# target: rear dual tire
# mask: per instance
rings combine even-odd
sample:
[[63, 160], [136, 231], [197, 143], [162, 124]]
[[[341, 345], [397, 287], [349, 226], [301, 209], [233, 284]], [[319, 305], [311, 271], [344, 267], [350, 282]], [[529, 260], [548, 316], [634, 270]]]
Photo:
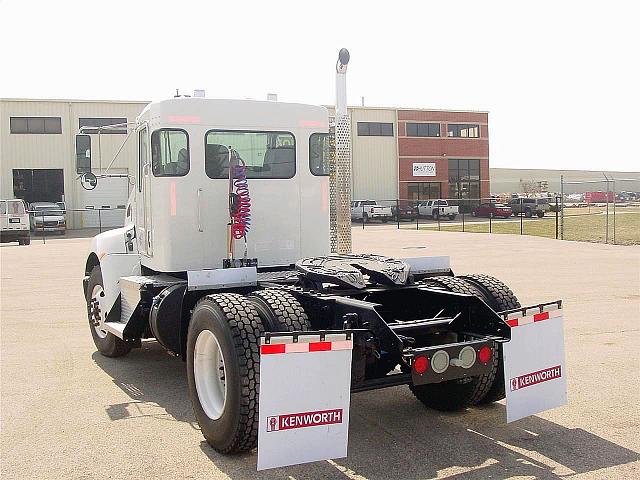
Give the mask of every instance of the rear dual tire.
[[194, 414], [208, 444], [220, 453], [236, 453], [256, 448], [258, 424], [259, 353], [259, 340], [264, 330], [255, 308], [241, 295], [229, 293], [206, 295], [196, 305], [193, 311], [187, 335], [187, 378]]
[[[443, 411], [452, 411], [475, 405], [493, 402], [504, 398], [504, 370], [502, 354], [502, 345], [493, 351], [493, 369], [485, 375], [424, 385], [410, 385], [411, 392], [427, 407]], [[512, 291], [503, 283], [493, 277], [486, 275], [469, 275], [460, 277], [434, 277], [423, 282], [425, 286], [440, 288], [453, 292], [477, 296], [496, 311], [501, 311], [521, 306]]]
[[260, 338], [265, 331], [307, 331], [310, 327], [307, 316], [298, 301], [286, 291], [267, 289], [254, 292], [246, 297], [230, 293], [207, 295], [199, 301], [193, 311], [187, 337], [187, 370], [188, 384], [194, 413], [208, 444], [218, 452], [227, 454], [247, 451], [257, 447], [259, 387]]

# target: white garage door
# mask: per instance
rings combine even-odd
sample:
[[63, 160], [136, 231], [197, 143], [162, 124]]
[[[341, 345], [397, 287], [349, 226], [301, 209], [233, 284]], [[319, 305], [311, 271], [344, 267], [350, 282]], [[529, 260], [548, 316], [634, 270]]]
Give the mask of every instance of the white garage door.
[[[86, 228], [91, 227], [97, 228], [101, 225], [103, 227], [119, 227], [124, 225], [126, 203], [128, 198], [128, 178], [99, 178], [96, 188], [92, 190], [82, 190], [79, 208], [90, 209], [81, 213], [81, 225]], [[115, 174], [126, 174], [128, 169], [111, 169], [108, 173]], [[93, 172], [98, 175], [97, 171]]]

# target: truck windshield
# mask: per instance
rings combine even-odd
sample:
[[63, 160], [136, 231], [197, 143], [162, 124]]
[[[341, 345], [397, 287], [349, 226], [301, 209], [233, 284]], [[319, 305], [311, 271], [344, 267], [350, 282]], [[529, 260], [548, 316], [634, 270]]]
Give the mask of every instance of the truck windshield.
[[228, 178], [228, 145], [234, 150], [244, 162], [247, 167], [247, 178], [280, 179], [292, 178], [296, 171], [296, 163], [295, 140], [293, 135], [287, 132], [247, 131], [210, 131], [206, 134], [205, 149], [205, 170], [208, 178]]

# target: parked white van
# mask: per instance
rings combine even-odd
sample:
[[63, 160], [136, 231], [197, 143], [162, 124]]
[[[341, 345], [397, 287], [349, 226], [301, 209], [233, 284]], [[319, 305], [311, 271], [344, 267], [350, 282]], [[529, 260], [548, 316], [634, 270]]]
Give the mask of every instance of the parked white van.
[[13, 199], [9, 200], [0, 200], [0, 242], [11, 242], [16, 241], [21, 245], [30, 245], [30, 222], [25, 203], [19, 199]]

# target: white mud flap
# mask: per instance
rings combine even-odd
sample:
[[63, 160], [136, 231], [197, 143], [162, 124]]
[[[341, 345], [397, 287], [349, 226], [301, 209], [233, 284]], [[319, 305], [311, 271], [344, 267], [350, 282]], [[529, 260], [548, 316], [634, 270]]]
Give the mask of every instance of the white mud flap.
[[562, 310], [560, 301], [548, 305], [527, 308], [505, 315], [504, 319], [511, 327], [511, 340], [503, 345], [505, 387], [507, 407], [507, 422], [511, 422], [567, 403], [567, 391]]
[[261, 345], [258, 449], [257, 469], [261, 470], [322, 460], [346, 457], [347, 453], [350, 395], [352, 344], [350, 333], [322, 335], [318, 334], [300, 335], [295, 343], [293, 334], [271, 337], [268, 344], [262, 337]]

